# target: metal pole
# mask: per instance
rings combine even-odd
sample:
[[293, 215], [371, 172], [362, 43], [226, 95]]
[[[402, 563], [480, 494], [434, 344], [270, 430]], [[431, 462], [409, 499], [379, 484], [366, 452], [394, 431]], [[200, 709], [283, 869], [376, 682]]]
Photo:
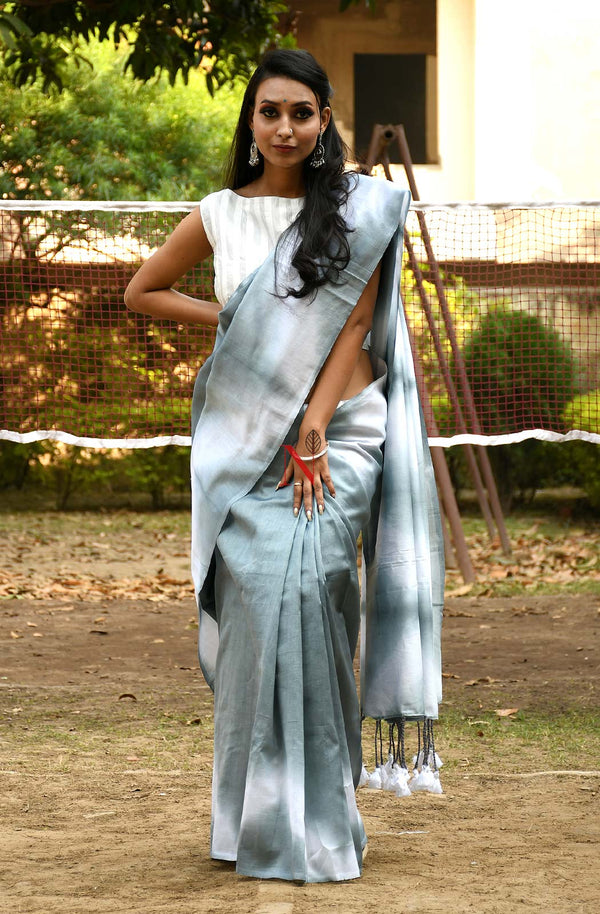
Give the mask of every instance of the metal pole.
[[[447, 519], [442, 502], [440, 507], [441, 515], [441, 524], [443, 537], [445, 561], [445, 568], [457, 569], [458, 565], [455, 551], [450, 533], [448, 529]], [[434, 464], [434, 471], [437, 472]], [[432, 454], [432, 462], [433, 460], [433, 452]]]
[[[469, 555], [456, 499], [443, 449], [437, 448], [430, 448], [436, 479], [440, 489], [441, 506], [443, 515], [442, 524], [445, 551], [448, 556], [456, 557], [463, 579], [467, 583], [475, 582], [476, 577]], [[382, 164], [387, 180], [393, 181], [387, 148], [395, 133], [394, 126], [375, 125], [366, 159], [365, 169], [369, 174], [377, 163]], [[437, 435], [437, 429], [430, 403], [427, 389], [410, 327], [407, 320], [407, 326], [413, 357], [416, 380], [422, 404], [426, 405], [433, 433]], [[430, 311], [429, 304], [424, 288], [421, 283], [422, 300], [425, 308]], [[443, 517], [449, 522], [452, 537], [451, 541]], [[460, 404], [455, 391], [456, 410], [460, 412]], [[414, 262], [419, 269], [412, 251]], [[434, 325], [433, 332], [438, 333]]]
[[367, 154], [364, 168], [367, 174], [371, 173], [374, 166], [379, 163], [383, 165], [387, 180], [393, 181], [389, 167], [389, 158], [386, 154], [387, 163], [383, 161], [383, 155], [386, 148], [395, 135], [395, 129], [393, 125], [389, 125], [385, 126], [376, 124], [373, 128], [372, 135]]

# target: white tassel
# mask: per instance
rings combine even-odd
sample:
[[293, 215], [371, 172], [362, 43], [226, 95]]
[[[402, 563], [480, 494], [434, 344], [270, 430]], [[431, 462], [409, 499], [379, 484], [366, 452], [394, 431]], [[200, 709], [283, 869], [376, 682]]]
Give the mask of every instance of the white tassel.
[[411, 791], [417, 791], [421, 790], [426, 791], [432, 791], [434, 784], [434, 774], [428, 765], [424, 765], [419, 773], [417, 773], [411, 782]]
[[381, 769], [382, 789], [392, 791], [396, 790], [394, 786], [391, 782], [392, 780], [394, 763], [392, 754], [390, 754], [386, 763]]
[[[443, 762], [436, 752], [434, 753], [429, 751], [427, 763], [430, 767], [439, 768], [443, 767]], [[424, 753], [422, 749], [418, 755], [413, 756], [413, 769], [419, 769], [423, 767], [424, 759], [423, 757]], [[435, 767], [433, 763], [435, 757]]]
[[411, 791], [427, 791], [436, 794], [443, 794], [443, 791], [438, 770], [432, 770], [429, 765], [424, 765], [420, 772], [415, 768], [413, 772], [413, 778], [410, 782], [409, 787]]
[[433, 785], [429, 789], [430, 792], [434, 794], [443, 794], [443, 791], [440, 778], [438, 771], [433, 771]]
[[367, 786], [369, 781], [369, 774], [365, 766], [363, 764], [358, 785], [358, 788], [361, 788]]
[[395, 764], [394, 763], [392, 774], [389, 782], [391, 786], [387, 789], [393, 789], [397, 797], [406, 797], [411, 795], [411, 791], [409, 785], [409, 781], [410, 775], [407, 769]]
[[368, 783], [368, 787], [374, 789], [381, 789], [382, 787], [381, 767], [379, 765], [369, 776]]
[[[443, 765], [443, 761], [434, 750], [433, 735], [433, 721], [424, 720], [422, 730], [423, 743], [421, 743], [421, 729], [419, 729], [419, 743], [424, 746], [413, 758], [412, 779], [409, 770], [394, 761], [394, 756], [390, 753], [385, 764], [378, 764], [373, 772], [369, 773], [363, 765], [358, 787], [367, 786], [372, 789], [382, 789], [394, 793], [398, 797], [406, 797], [417, 791], [426, 791], [436, 794], [443, 794], [439, 771]], [[404, 760], [404, 722], [402, 718], [397, 724], [397, 748], [394, 734], [396, 722], [390, 723], [390, 747], [394, 746], [398, 751], [400, 759]], [[376, 732], [376, 759], [379, 754], [377, 750], [377, 740], [382, 743], [381, 722], [378, 720]]]

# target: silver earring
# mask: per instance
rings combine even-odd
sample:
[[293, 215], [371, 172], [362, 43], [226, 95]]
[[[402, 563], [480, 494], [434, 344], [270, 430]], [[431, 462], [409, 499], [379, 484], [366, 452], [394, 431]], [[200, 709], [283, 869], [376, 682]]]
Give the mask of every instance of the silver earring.
[[325, 150], [322, 141], [322, 132], [321, 130], [317, 143], [313, 152], [313, 156], [310, 162], [310, 166], [314, 168], [321, 168], [325, 163]]
[[255, 139], [253, 130], [252, 133], [252, 141], [250, 147], [250, 151], [249, 162], [250, 166], [255, 167], [259, 164], [260, 161], [258, 152], [258, 148]]

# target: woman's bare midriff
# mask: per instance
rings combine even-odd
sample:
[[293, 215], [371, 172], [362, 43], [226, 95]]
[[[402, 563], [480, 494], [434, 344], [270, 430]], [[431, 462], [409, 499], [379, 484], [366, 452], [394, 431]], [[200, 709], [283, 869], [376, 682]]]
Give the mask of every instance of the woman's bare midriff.
[[[373, 381], [373, 372], [368, 351], [361, 350], [356, 366], [350, 380], [343, 393], [341, 399], [346, 400], [355, 396], [359, 393]], [[306, 401], [308, 404], [312, 395], [314, 389], [314, 385]]]

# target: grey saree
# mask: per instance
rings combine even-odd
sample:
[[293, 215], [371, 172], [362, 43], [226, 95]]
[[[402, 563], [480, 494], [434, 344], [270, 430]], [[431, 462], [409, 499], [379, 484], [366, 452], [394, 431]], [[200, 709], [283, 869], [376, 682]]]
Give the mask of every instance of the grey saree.
[[[192, 408], [192, 569], [200, 613], [199, 656], [203, 671], [215, 694], [215, 745], [211, 841], [211, 856], [236, 862], [238, 872], [253, 876], [315, 882], [359, 877], [365, 836], [354, 793], [361, 772], [360, 713], [382, 719], [435, 718], [441, 693], [440, 646], [443, 558], [435, 489], [399, 295], [402, 232], [409, 201], [408, 193], [376, 179], [357, 177], [345, 211], [352, 258], [339, 283], [322, 287], [310, 303], [273, 294], [296, 283], [289, 256], [295, 242], [289, 232], [264, 263], [240, 285], [221, 313], [214, 351], [198, 375]], [[326, 499], [325, 514], [293, 517], [290, 489], [274, 490], [283, 470], [283, 444], [295, 444], [307, 394], [372, 272], [381, 260], [382, 272], [370, 345], [375, 380], [358, 395], [338, 406], [327, 429], [329, 463], [338, 496]], [[363, 531], [361, 707], [356, 694], [353, 666], [361, 619], [356, 540]]]

